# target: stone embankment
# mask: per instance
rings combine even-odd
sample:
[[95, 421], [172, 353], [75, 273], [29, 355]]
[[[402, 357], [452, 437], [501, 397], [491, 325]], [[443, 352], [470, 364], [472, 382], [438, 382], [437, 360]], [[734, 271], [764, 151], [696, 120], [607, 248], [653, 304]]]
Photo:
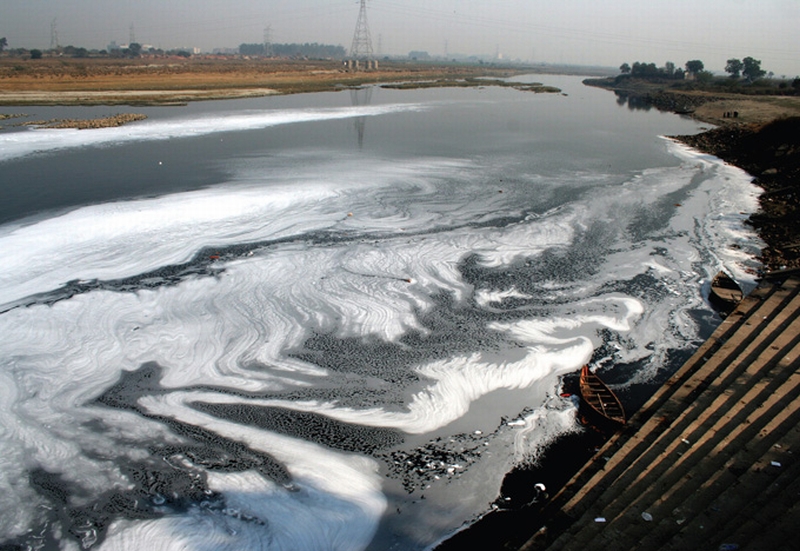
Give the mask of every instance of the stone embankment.
[[795, 278], [781, 283], [763, 283], [747, 297], [690, 359], [597, 454], [550, 503], [544, 512], [546, 523], [521, 550], [570, 551], [724, 549], [795, 549], [800, 528], [800, 389], [800, 281]]

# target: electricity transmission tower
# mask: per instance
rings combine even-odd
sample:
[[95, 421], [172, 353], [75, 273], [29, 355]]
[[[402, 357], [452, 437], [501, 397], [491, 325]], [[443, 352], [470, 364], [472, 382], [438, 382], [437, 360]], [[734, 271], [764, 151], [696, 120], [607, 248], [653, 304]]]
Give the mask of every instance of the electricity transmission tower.
[[271, 30], [271, 26], [268, 25], [264, 30], [263, 38], [264, 50], [264, 55], [267, 57], [272, 57], [272, 53]]
[[50, 48], [51, 50], [59, 48], [57, 31], [56, 24], [56, 18], [54, 18], [51, 23], [51, 31]]
[[356, 27], [350, 51], [350, 57], [357, 60], [360, 59], [373, 60], [373, 53], [372, 42], [367, 21], [366, 6], [366, 0], [360, 0], [360, 10]]

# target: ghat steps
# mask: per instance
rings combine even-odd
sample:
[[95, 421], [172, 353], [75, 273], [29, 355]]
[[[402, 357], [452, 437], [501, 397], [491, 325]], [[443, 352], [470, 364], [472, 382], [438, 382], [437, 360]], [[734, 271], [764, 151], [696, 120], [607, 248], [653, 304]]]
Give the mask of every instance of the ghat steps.
[[800, 531], [800, 318], [800, 279], [792, 278], [780, 284], [763, 283], [739, 304], [714, 333], [680, 369], [552, 500], [543, 513], [548, 524], [521, 548], [525, 550], [655, 550], [716, 549], [731, 543], [742, 549], [795, 549]]

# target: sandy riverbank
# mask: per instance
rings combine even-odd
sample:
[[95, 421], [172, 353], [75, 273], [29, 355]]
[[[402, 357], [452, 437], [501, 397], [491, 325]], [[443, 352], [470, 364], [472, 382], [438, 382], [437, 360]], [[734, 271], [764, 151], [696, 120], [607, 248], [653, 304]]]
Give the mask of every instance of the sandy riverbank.
[[23, 60], [12, 58], [0, 58], [0, 105], [171, 105], [201, 100], [242, 98], [268, 95], [337, 90], [377, 82], [411, 82], [445, 78], [451, 80], [480, 77], [506, 77], [517, 73], [508, 69], [477, 66], [441, 66], [399, 63], [383, 63], [378, 70], [347, 72], [339, 61], [235, 60], [115, 60], [105, 59], [83, 60]]

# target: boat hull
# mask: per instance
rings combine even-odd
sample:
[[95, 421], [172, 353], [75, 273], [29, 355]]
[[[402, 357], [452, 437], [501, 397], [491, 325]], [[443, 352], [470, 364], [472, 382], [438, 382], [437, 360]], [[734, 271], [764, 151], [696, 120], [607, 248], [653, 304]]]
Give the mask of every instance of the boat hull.
[[582, 367], [580, 378], [580, 390], [583, 401], [589, 408], [589, 409], [602, 418], [617, 424], [626, 424], [626, 417], [624, 409], [619, 399], [609, 387], [596, 375], [590, 372], [588, 365]]
[[724, 271], [720, 271], [712, 280], [709, 295], [709, 302], [721, 313], [725, 314], [730, 313], [743, 298], [744, 296], [743, 292], [736, 282]]

